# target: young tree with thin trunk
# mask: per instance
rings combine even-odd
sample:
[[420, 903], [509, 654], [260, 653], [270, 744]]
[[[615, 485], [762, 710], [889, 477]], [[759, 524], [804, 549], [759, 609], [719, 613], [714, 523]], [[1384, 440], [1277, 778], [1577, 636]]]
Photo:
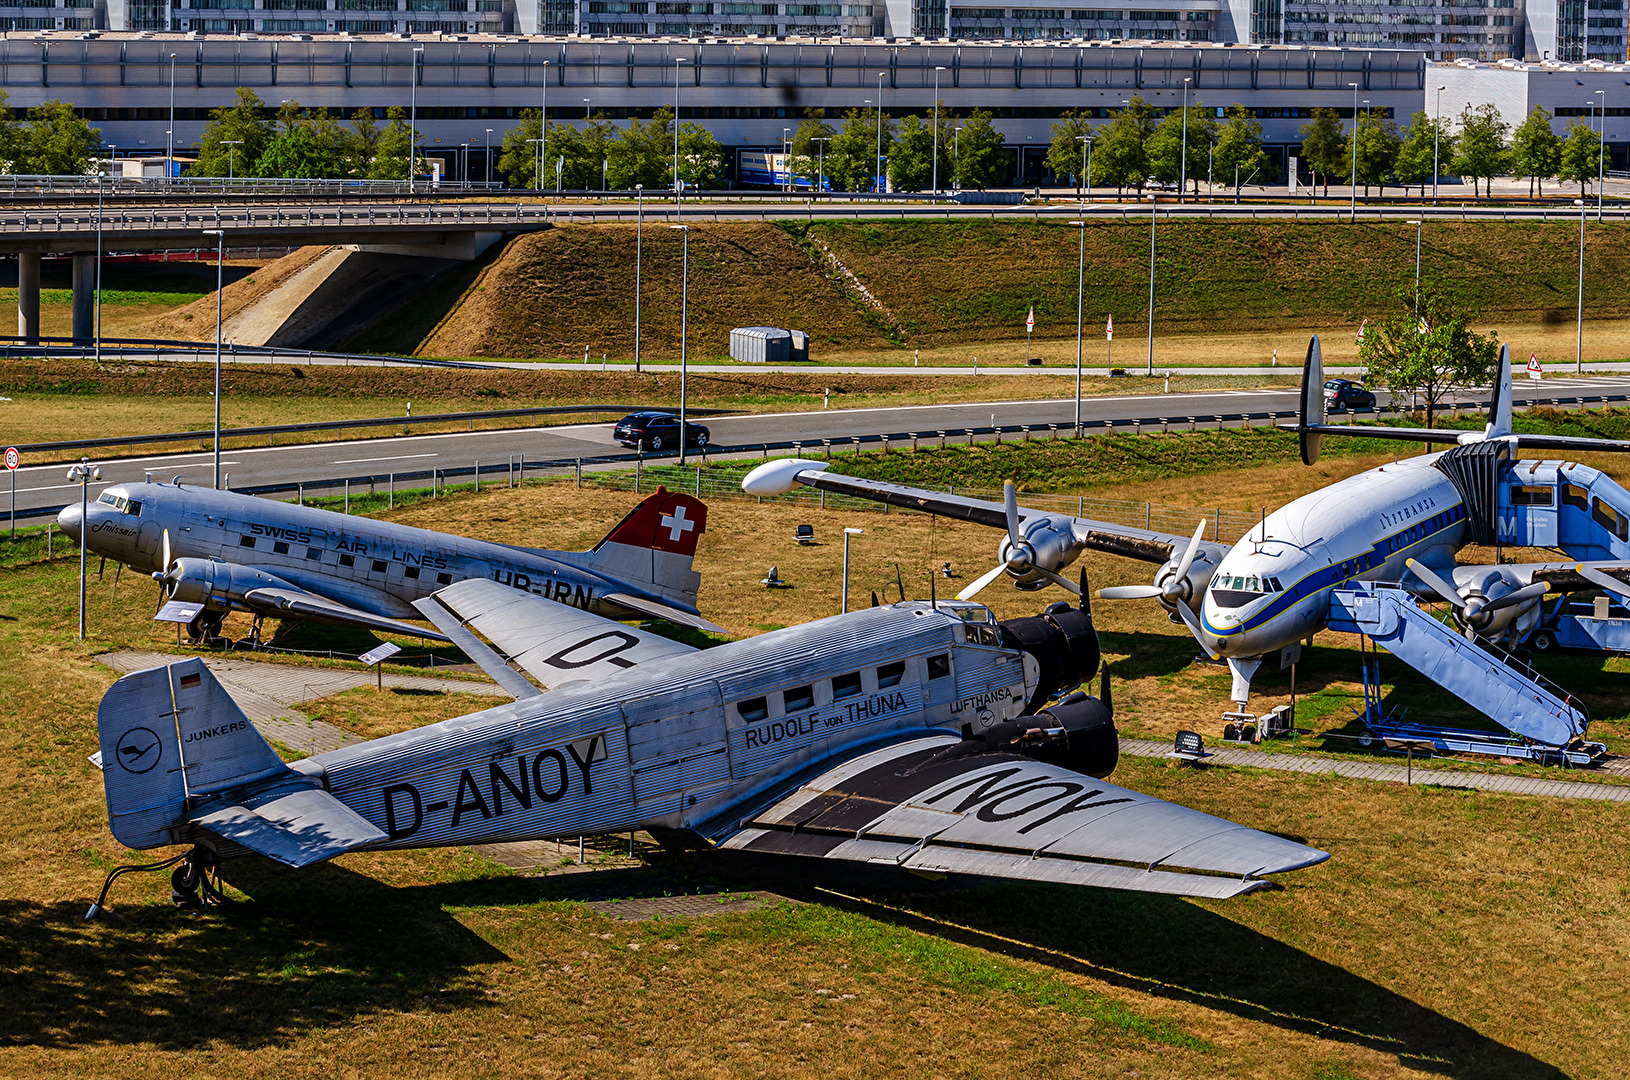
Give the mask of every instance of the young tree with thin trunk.
[[1474, 198], [1478, 196], [1478, 180], [1491, 181], [1495, 175], [1508, 175], [1512, 163], [1507, 141], [1508, 127], [1503, 121], [1497, 107], [1492, 102], [1476, 106], [1468, 106], [1460, 117], [1460, 130], [1454, 140], [1454, 152], [1450, 168], [1458, 174], [1471, 177], [1474, 182]]
[[1422, 281], [1418, 305], [1412, 280], [1396, 290], [1391, 313], [1378, 321], [1370, 322], [1360, 342], [1360, 358], [1366, 368], [1366, 381], [1389, 389], [1395, 400], [1418, 393], [1424, 402], [1426, 426], [1430, 428], [1437, 405], [1458, 385], [1487, 385], [1495, 376], [1499, 345], [1495, 335], [1481, 336], [1471, 329], [1472, 314], [1433, 281]]
[[1567, 136], [1561, 144], [1557, 174], [1558, 179], [1563, 182], [1577, 182], [1580, 186], [1580, 197], [1585, 198], [1587, 185], [1597, 178], [1599, 169], [1601, 138], [1586, 120], [1576, 119], [1569, 124]]
[[1263, 127], [1250, 110], [1238, 104], [1230, 107], [1226, 118], [1218, 130], [1213, 156], [1213, 165], [1217, 175], [1227, 184], [1237, 188], [1258, 178], [1263, 182], [1271, 179], [1272, 165], [1263, 148]]
[[790, 145], [791, 169], [794, 175], [808, 181], [812, 188], [819, 190], [820, 174], [824, 166], [825, 149], [829, 147], [836, 134], [836, 129], [820, 117], [812, 116], [802, 121], [792, 136]]
[[1405, 196], [1409, 186], [1417, 184], [1421, 186], [1423, 198], [1426, 186], [1432, 177], [1435, 151], [1441, 142], [1447, 142], [1439, 121], [1433, 119], [1423, 110], [1415, 113], [1400, 143], [1393, 167], [1393, 175], [1405, 189]]
[[1079, 193], [1085, 182], [1084, 171], [1085, 148], [1082, 137], [1093, 137], [1094, 131], [1086, 112], [1065, 111], [1051, 129], [1052, 138], [1046, 158], [1047, 166], [1057, 178], [1072, 177]]
[[[1361, 114], [1358, 121], [1356, 133], [1348, 142], [1349, 149], [1348, 166], [1351, 175], [1355, 175], [1358, 182], [1364, 185], [1366, 198], [1372, 185], [1378, 186], [1382, 195], [1387, 181], [1392, 175], [1401, 142], [1396, 124], [1370, 110]], [[1356, 149], [1356, 169], [1351, 155]]]
[[1302, 143], [1302, 156], [1315, 175], [1314, 181], [1315, 187], [1323, 177], [1324, 196], [1328, 197], [1328, 182], [1331, 174], [1343, 168], [1347, 161], [1347, 140], [1338, 112], [1329, 108], [1315, 108], [1310, 122], [1300, 128]]
[[1131, 186], [1141, 192], [1149, 176], [1149, 162], [1145, 145], [1155, 129], [1154, 109], [1140, 96], [1133, 96], [1126, 107], [1120, 110], [1107, 124], [1100, 126], [1092, 157], [1092, 181], [1095, 186], [1115, 186], [1118, 192]]
[[1526, 120], [1513, 131], [1511, 150], [1517, 172], [1530, 179], [1530, 197], [1535, 195], [1537, 185], [1539, 195], [1543, 197], [1543, 179], [1556, 175], [1560, 165], [1562, 141], [1553, 131], [1553, 114], [1536, 104]]
[[[1163, 183], [1176, 183], [1180, 190], [1187, 187], [1188, 181], [1193, 181], [1198, 195], [1198, 180], [1206, 175], [1209, 148], [1216, 131], [1216, 120], [1197, 101], [1185, 111], [1180, 109], [1169, 114], [1161, 121], [1146, 142], [1149, 174]], [[1187, 138], [1186, 156], [1184, 142], [1185, 130]]]
[[974, 110], [963, 122], [956, 144], [957, 150], [954, 163], [958, 187], [981, 190], [1001, 184], [1007, 179], [1010, 160], [1004, 146], [1004, 136], [992, 125], [992, 113], [987, 110]]

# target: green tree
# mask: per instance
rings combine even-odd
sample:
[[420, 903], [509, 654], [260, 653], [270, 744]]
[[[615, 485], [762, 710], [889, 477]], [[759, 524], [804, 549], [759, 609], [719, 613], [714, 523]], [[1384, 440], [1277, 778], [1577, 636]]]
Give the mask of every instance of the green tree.
[[1498, 343], [1495, 335], [1481, 336], [1470, 328], [1475, 314], [1463, 308], [1435, 282], [1427, 281], [1421, 284], [1418, 311], [1412, 282], [1396, 290], [1391, 313], [1380, 321], [1370, 323], [1360, 343], [1360, 358], [1366, 368], [1366, 381], [1386, 387], [1396, 400], [1419, 393], [1425, 405], [1426, 425], [1430, 428], [1436, 406], [1455, 386], [1488, 384], [1496, 374]]
[[1092, 157], [1092, 183], [1096, 186], [1114, 185], [1119, 191], [1129, 186], [1141, 191], [1149, 176], [1149, 165], [1145, 144], [1155, 129], [1154, 110], [1142, 97], [1135, 95], [1124, 109], [1120, 110], [1109, 122], [1099, 128], [1100, 135], [1095, 141]]
[[[1355, 135], [1349, 141], [1348, 169], [1365, 188], [1366, 198], [1372, 185], [1379, 186], [1383, 195], [1387, 179], [1391, 177], [1401, 143], [1400, 135], [1395, 124], [1372, 110], [1367, 110], [1359, 116]], [[1352, 157], [1356, 152], [1356, 170]]]
[[1451, 164], [1452, 170], [1463, 176], [1471, 176], [1474, 181], [1474, 199], [1478, 194], [1478, 179], [1490, 180], [1494, 176], [1507, 174], [1510, 168], [1510, 153], [1506, 140], [1509, 128], [1502, 120], [1497, 107], [1492, 102], [1476, 106], [1467, 106], [1460, 117], [1460, 130], [1454, 141], [1455, 149]]
[[[409, 178], [408, 160], [410, 147], [415, 147], [418, 141], [410, 128], [408, 111], [400, 106], [391, 106], [387, 109], [386, 124], [379, 134], [374, 154], [367, 175], [368, 179], [406, 182]], [[423, 176], [430, 170], [421, 146], [416, 146], [414, 176]]]
[[584, 190], [599, 189], [602, 183], [602, 167], [609, 173], [608, 159], [611, 144], [618, 134], [618, 128], [601, 113], [577, 124], [551, 124], [549, 131], [545, 175], [552, 184], [558, 177], [561, 188]]
[[715, 136], [704, 126], [693, 122], [686, 122], [679, 126], [679, 179], [686, 188], [706, 190], [724, 187], [726, 168], [725, 150]]
[[359, 108], [353, 114], [351, 120], [351, 130], [344, 141], [341, 168], [344, 176], [355, 179], [363, 179], [369, 176], [374, 158], [378, 153], [380, 130], [371, 109]]
[[1516, 172], [1530, 179], [1530, 197], [1535, 194], [1537, 185], [1539, 195], [1543, 196], [1543, 179], [1556, 175], [1561, 164], [1562, 141], [1555, 133], [1552, 125], [1553, 115], [1541, 106], [1535, 105], [1528, 117], [1513, 131], [1511, 149]]
[[673, 109], [665, 105], [656, 110], [651, 121], [643, 122], [636, 118], [612, 137], [607, 146], [607, 183], [611, 189], [628, 190], [640, 184], [649, 190], [673, 187]]
[[1263, 137], [1262, 125], [1250, 110], [1237, 104], [1230, 107], [1226, 119], [1219, 129], [1213, 155], [1213, 167], [1216, 175], [1236, 187], [1236, 199], [1239, 186], [1249, 182], [1260, 173], [1263, 181], [1270, 179], [1271, 162], [1262, 147]]
[[1301, 127], [1299, 133], [1302, 139], [1302, 157], [1314, 174], [1314, 185], [1318, 186], [1319, 178], [1323, 178], [1324, 195], [1328, 197], [1328, 185], [1331, 174], [1343, 170], [1347, 163], [1347, 140], [1339, 114], [1331, 108], [1315, 108], [1309, 123]]
[[802, 121], [792, 136], [790, 145], [791, 167], [793, 174], [809, 182], [813, 188], [819, 189], [819, 175], [824, 166], [826, 149], [836, 134], [836, 129], [819, 117], [811, 116]]
[[961, 133], [954, 140], [956, 180], [959, 187], [982, 190], [1005, 182], [1009, 174], [1010, 158], [1004, 147], [1004, 136], [992, 125], [992, 113], [986, 110], [975, 110], [963, 121]]
[[9, 105], [9, 98], [4, 90], [0, 90], [0, 172], [17, 172], [13, 165], [14, 160], [20, 152], [19, 137], [16, 123]]
[[213, 110], [202, 134], [198, 158], [189, 170], [190, 175], [204, 177], [253, 176], [254, 166], [273, 136], [273, 123], [266, 117], [264, 104], [254, 91], [245, 87], [238, 87], [233, 104]]
[[[873, 109], [851, 109], [845, 115], [845, 122], [829, 148], [827, 162], [827, 175], [840, 182], [846, 191], [859, 192], [873, 190], [876, 172], [876, 142], [879, 120], [878, 110]], [[881, 121], [884, 146], [892, 142], [893, 128], [885, 116]]]
[[519, 123], [505, 133], [497, 168], [511, 187], [536, 189], [542, 187], [538, 143], [542, 122], [541, 109], [523, 109], [518, 117]]
[[1087, 112], [1066, 111], [1051, 128], [1052, 140], [1046, 158], [1046, 164], [1056, 178], [1073, 177], [1076, 189], [1080, 191], [1085, 181], [1084, 159], [1087, 155], [1082, 139], [1094, 137], [1094, 131]]
[[[1180, 188], [1187, 186], [1187, 181], [1193, 180], [1198, 195], [1198, 180], [1207, 174], [1209, 146], [1216, 133], [1216, 122], [1197, 101], [1185, 111], [1180, 109], [1167, 115], [1157, 126], [1145, 144], [1149, 174], [1164, 183], [1179, 183]], [[1185, 130], [1187, 141], [1185, 154]]]
[[74, 176], [84, 175], [90, 170], [92, 161], [102, 144], [101, 133], [76, 114], [72, 105], [60, 100], [50, 100], [28, 110], [26, 123], [17, 130], [11, 140], [14, 146], [13, 171], [22, 174]]
[[[893, 138], [888, 148], [887, 172], [893, 191], [920, 191], [928, 188], [932, 181], [934, 154], [934, 129], [914, 115], [908, 115], [899, 121]], [[941, 175], [949, 177], [949, 162], [946, 162]]]
[[1433, 119], [1424, 111], [1417, 111], [1412, 118], [1410, 126], [1403, 135], [1393, 167], [1393, 173], [1399, 183], [1404, 186], [1406, 196], [1408, 187], [1413, 184], [1421, 185], [1424, 197], [1426, 184], [1432, 177], [1435, 154], [1440, 141], [1446, 141], [1440, 120]]
[[1601, 139], [1588, 122], [1576, 119], [1569, 124], [1567, 134], [1561, 146], [1557, 176], [1561, 182], [1579, 182], [1581, 198], [1585, 196], [1586, 186], [1597, 178], [1599, 170]]

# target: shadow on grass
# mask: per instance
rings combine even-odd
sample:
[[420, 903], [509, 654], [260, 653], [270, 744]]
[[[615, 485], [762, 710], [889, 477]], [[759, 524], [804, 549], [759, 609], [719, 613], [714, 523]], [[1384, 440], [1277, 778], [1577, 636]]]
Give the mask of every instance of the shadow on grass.
[[146, 1044], [165, 1049], [185, 1049], [219, 1041], [241, 1048], [277, 1044], [317, 1029], [358, 1022], [372, 1015], [415, 1011], [442, 1012], [487, 1004], [479, 968], [508, 958], [444, 913], [420, 891], [395, 889], [332, 865], [318, 866], [295, 874], [250, 860], [226, 864], [230, 880], [254, 898], [219, 914], [196, 916], [165, 906], [121, 905], [91, 924], [82, 921], [87, 903], [79, 899], [49, 905], [0, 899], [0, 1044], [62, 1048], [99, 1044]]
[[1123, 656], [1112, 663], [1111, 675], [1116, 678], [1129, 679], [1176, 674], [1195, 663], [1199, 647], [1192, 638], [1184, 635], [1117, 632], [1098, 629], [1098, 637], [1102, 653]]

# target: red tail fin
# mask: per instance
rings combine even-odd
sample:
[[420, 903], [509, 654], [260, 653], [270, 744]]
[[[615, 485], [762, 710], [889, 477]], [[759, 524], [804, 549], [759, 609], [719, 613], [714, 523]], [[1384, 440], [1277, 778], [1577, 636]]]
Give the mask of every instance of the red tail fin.
[[594, 549], [598, 551], [607, 544], [613, 543], [668, 552], [689, 557], [694, 556], [699, 538], [705, 529], [707, 510], [705, 504], [692, 496], [659, 488], [658, 492], [645, 499], [628, 514]]

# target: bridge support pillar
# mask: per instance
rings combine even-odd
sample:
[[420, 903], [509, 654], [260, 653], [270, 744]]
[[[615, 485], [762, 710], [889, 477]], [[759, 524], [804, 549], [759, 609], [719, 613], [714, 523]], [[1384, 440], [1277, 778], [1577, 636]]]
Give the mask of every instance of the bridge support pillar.
[[94, 255], [81, 253], [73, 255], [72, 270], [72, 335], [76, 344], [90, 344], [95, 338], [95, 318], [96, 260]]
[[39, 300], [41, 265], [41, 254], [24, 252], [18, 255], [18, 284], [17, 335], [27, 343], [37, 343], [39, 336]]

